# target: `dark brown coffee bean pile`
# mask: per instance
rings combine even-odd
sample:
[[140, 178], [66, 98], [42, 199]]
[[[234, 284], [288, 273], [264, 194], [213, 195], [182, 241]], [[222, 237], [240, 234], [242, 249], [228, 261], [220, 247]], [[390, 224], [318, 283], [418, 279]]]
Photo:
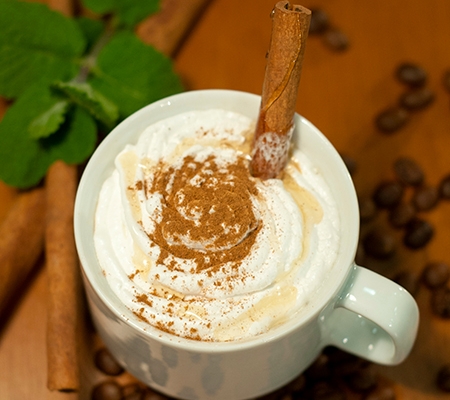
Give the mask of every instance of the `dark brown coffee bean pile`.
[[377, 114], [375, 118], [375, 124], [379, 131], [388, 134], [394, 133], [401, 129], [410, 120], [411, 112], [415, 112], [424, 109], [434, 101], [435, 95], [431, 89], [425, 86], [428, 79], [426, 71], [420, 66], [413, 63], [407, 62], [399, 65], [395, 71], [395, 76], [400, 83], [406, 85], [406, 91], [401, 94], [397, 102], [397, 105], [388, 107]]
[[365, 398], [392, 400], [390, 397], [374, 397], [383, 393], [393, 393], [393, 389], [385, 383], [383, 383], [380, 376], [376, 371], [373, 363], [333, 347], [327, 347], [311, 366], [307, 369], [303, 375], [305, 379], [302, 390], [297, 392], [291, 392], [291, 399], [334, 400], [343, 400], [347, 399], [349, 395]]
[[[112, 379], [108, 379], [94, 386], [91, 393], [91, 400], [164, 400], [168, 399], [166, 396], [159, 394], [137, 381], [122, 385]], [[123, 374], [125, 371], [112, 355], [107, 348], [103, 347], [97, 350], [94, 355], [94, 364], [102, 373], [110, 377], [116, 377]]]
[[326, 46], [331, 50], [338, 52], [344, 51], [348, 49], [350, 42], [348, 37], [342, 30], [335, 26], [332, 26], [328, 13], [321, 9], [317, 8], [311, 8], [311, 17], [309, 31], [309, 35], [318, 35], [322, 36], [323, 41]]
[[450, 288], [448, 284], [450, 281], [450, 265], [441, 261], [429, 261], [422, 270], [421, 280], [425, 287], [431, 291], [431, 309], [434, 315], [441, 318], [450, 319]]
[[[393, 229], [403, 229], [403, 244], [410, 249], [420, 249], [426, 246], [434, 236], [434, 227], [421, 214], [436, 207], [440, 198], [439, 189], [426, 183], [426, 179], [423, 169], [416, 161], [408, 157], [399, 157], [394, 161], [393, 166], [394, 179], [380, 182], [376, 185], [372, 195], [372, 199], [376, 207], [376, 211], [370, 210], [370, 204], [360, 202], [361, 224], [370, 221], [369, 215], [374, 215], [378, 211], [387, 210], [389, 224]], [[363, 240], [363, 248], [369, 256], [380, 259], [387, 258], [394, 253], [394, 239], [387, 230], [381, 233], [369, 232]], [[405, 193], [410, 195], [409, 199], [405, 197]]]

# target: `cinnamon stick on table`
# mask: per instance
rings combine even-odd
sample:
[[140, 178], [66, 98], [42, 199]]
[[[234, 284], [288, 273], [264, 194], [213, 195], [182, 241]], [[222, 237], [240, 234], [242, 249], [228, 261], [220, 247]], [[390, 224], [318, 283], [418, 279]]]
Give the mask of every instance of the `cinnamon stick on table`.
[[[78, 263], [73, 234], [73, 207], [78, 182], [76, 168], [58, 161], [50, 167], [46, 177], [47, 197], [46, 244], [46, 261], [49, 289], [47, 336], [48, 388], [52, 390], [67, 391], [77, 391], [80, 385], [79, 378], [79, 368], [77, 362], [77, 337], [81, 298], [80, 280]], [[210, 0], [163, 0], [161, 11], [147, 19], [137, 30], [138, 35], [146, 42], [153, 45], [168, 56], [172, 56], [177, 49], [198, 16]], [[59, 10], [67, 15], [73, 11], [72, 0], [48, 0], [52, 8]]]
[[73, 218], [74, 204], [78, 180], [76, 166], [68, 165], [58, 160], [49, 169], [46, 176], [47, 206], [45, 229], [46, 266], [47, 271], [48, 289], [47, 352], [48, 372], [47, 385], [50, 390], [69, 391], [79, 391], [78, 342], [78, 325], [82, 298], [81, 281], [73, 230]]
[[44, 226], [45, 204], [45, 190], [41, 187], [19, 193], [0, 226], [0, 315], [3, 314], [13, 298], [21, 288], [23, 284], [38, 264], [38, 259], [42, 254], [44, 247]]
[[281, 1], [276, 4], [272, 13], [273, 24], [270, 44], [262, 92], [261, 106], [252, 148], [252, 158], [250, 166], [253, 176], [268, 179], [277, 177], [283, 169], [287, 161], [293, 129], [293, 122], [304, 54], [311, 16], [311, 11], [299, 5], [292, 5], [287, 1]]
[[167, 56], [172, 57], [176, 52], [199, 16], [204, 11], [211, 0], [162, 0], [160, 11], [152, 15], [141, 23], [137, 28], [136, 33], [144, 42], [153, 46]]

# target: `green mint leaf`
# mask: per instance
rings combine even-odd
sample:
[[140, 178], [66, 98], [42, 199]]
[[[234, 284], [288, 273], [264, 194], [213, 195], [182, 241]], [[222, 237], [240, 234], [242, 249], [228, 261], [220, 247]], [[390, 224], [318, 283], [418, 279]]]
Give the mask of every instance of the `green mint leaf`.
[[105, 23], [101, 20], [93, 19], [85, 17], [79, 17], [75, 19], [75, 20], [84, 36], [87, 43], [86, 50], [89, 51], [93, 46], [99, 38], [105, 29]]
[[86, 109], [91, 115], [110, 129], [114, 126], [119, 116], [117, 106], [96, 90], [88, 83], [64, 82], [58, 82], [53, 86], [67, 96], [73, 102]]
[[16, 98], [27, 88], [38, 80], [49, 82], [56, 80], [71, 80], [78, 72], [79, 68], [78, 59], [83, 53], [86, 43], [81, 31], [75, 21], [64, 16], [60, 13], [51, 10], [45, 5], [14, 0], [0, 0], [0, 95], [9, 98]]
[[52, 106], [38, 116], [33, 120], [31, 122], [28, 128], [29, 134], [32, 139], [37, 139], [47, 137], [58, 130], [58, 129], [65, 119], [65, 115], [68, 110], [69, 106], [69, 102], [65, 100], [61, 100], [55, 102]]
[[102, 93], [119, 107], [120, 118], [124, 118], [146, 105], [159, 99], [182, 91], [183, 87], [179, 78], [175, 73], [170, 59], [150, 46], [146, 45], [133, 34], [128, 32], [122, 32], [115, 35], [112, 39], [102, 50], [97, 59], [97, 64], [89, 81], [95, 89]]
[[84, 5], [96, 13], [100, 14], [113, 13], [118, 19], [120, 23], [127, 27], [131, 28], [141, 21], [149, 15], [158, 11], [160, 0], [83, 0]]
[[61, 159], [71, 164], [76, 164], [85, 161], [94, 150], [97, 137], [97, 128], [93, 119], [85, 110], [78, 107], [73, 107], [67, 112], [65, 122], [60, 125], [59, 129], [46, 138], [36, 139], [31, 138], [28, 131], [29, 125], [53, 105], [57, 98], [48, 86], [39, 83], [32, 86], [24, 92], [22, 96], [9, 107], [0, 124], [0, 179], [9, 185], [19, 188], [27, 188], [37, 185], [44, 176], [49, 167], [56, 159]]

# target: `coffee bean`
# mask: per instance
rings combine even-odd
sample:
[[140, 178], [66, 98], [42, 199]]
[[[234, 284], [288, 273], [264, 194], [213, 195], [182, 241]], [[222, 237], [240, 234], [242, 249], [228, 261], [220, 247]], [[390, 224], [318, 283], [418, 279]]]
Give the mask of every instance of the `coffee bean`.
[[422, 281], [428, 288], [433, 289], [444, 286], [448, 282], [450, 278], [450, 266], [446, 263], [437, 261], [435, 262], [429, 262], [424, 268], [422, 274]]
[[414, 206], [409, 203], [402, 202], [390, 210], [389, 214], [388, 219], [393, 228], [401, 228], [407, 225], [414, 218], [416, 214], [416, 210]]
[[376, 387], [378, 380], [378, 376], [372, 365], [360, 369], [356, 372], [347, 377], [346, 381], [348, 385], [353, 391], [358, 392], [365, 392], [372, 389]]
[[376, 116], [375, 120], [375, 124], [378, 129], [383, 132], [387, 134], [393, 133], [397, 131], [405, 125], [409, 120], [409, 112], [405, 108], [399, 107], [392, 107], [382, 111]]
[[367, 367], [371, 363], [366, 360], [341, 350], [331, 347], [326, 349], [326, 353], [329, 357], [329, 363], [333, 378], [334, 377], [345, 377], [350, 375], [354, 373], [363, 368]]
[[329, 361], [328, 357], [325, 353], [321, 353], [309, 368], [305, 371], [305, 375], [308, 382], [322, 380], [326, 379], [330, 377], [331, 373], [328, 361]]
[[143, 394], [141, 400], [168, 400], [169, 398], [161, 394], [155, 392], [148, 388], [147, 388]]
[[323, 10], [319, 8], [311, 8], [311, 16], [309, 29], [309, 33], [310, 35], [319, 34], [323, 33], [329, 27], [329, 23], [330, 23], [328, 14]]
[[393, 387], [386, 385], [378, 385], [376, 388], [369, 393], [363, 397], [363, 400], [395, 400], [396, 398], [395, 392]]
[[409, 292], [413, 297], [417, 295], [419, 288], [419, 278], [417, 274], [411, 271], [402, 271], [397, 274], [393, 279], [393, 280]]
[[407, 185], [417, 186], [422, 184], [424, 180], [424, 173], [421, 167], [416, 161], [411, 158], [407, 157], [398, 157], [393, 164], [394, 172], [399, 180], [403, 183]]
[[107, 348], [100, 348], [95, 354], [94, 358], [94, 362], [98, 369], [107, 375], [114, 376], [119, 375], [125, 371], [120, 364], [115, 359]]
[[316, 383], [312, 389], [312, 397], [311, 395], [312, 400], [345, 400], [346, 397], [340, 388], [337, 387], [328, 381], [321, 381], [323, 382]]
[[444, 87], [449, 93], [450, 91], [450, 69], [449, 69], [445, 71], [443, 75], [443, 81]]
[[143, 390], [141, 386], [137, 383], [131, 383], [124, 386], [123, 385], [122, 392], [122, 400], [141, 400], [143, 394]]
[[342, 51], [346, 50], [349, 46], [349, 40], [346, 34], [340, 30], [336, 28], [329, 28], [324, 34], [323, 38], [325, 45], [329, 48], [334, 51]]
[[127, 395], [122, 396], [121, 400], [142, 400], [143, 393], [132, 393]]
[[399, 65], [396, 70], [395, 74], [397, 78], [400, 82], [405, 84], [411, 87], [419, 87], [424, 85], [427, 80], [427, 74], [425, 70], [417, 64], [409, 62], [406, 62]]
[[450, 364], [446, 364], [439, 369], [437, 376], [437, 380], [436, 382], [439, 389], [445, 392], [450, 392]]
[[432, 310], [434, 314], [442, 318], [446, 319], [450, 318], [450, 288], [446, 287], [442, 288], [439, 288], [433, 291], [431, 299]]
[[439, 185], [439, 193], [441, 198], [446, 199], [450, 199], [450, 175], [446, 175], [441, 181]]
[[412, 199], [414, 205], [418, 211], [426, 211], [430, 210], [436, 206], [438, 202], [439, 198], [439, 192], [436, 187], [428, 186], [423, 186], [416, 189]]
[[427, 221], [417, 218], [415, 218], [406, 225], [406, 229], [403, 241], [404, 245], [411, 249], [419, 249], [425, 247], [432, 238], [434, 234], [434, 229], [432, 225]]
[[363, 198], [358, 201], [359, 205], [360, 221], [364, 223], [364, 222], [368, 222], [374, 219], [377, 213], [377, 208], [373, 199], [369, 198]]
[[378, 208], [391, 208], [399, 204], [402, 198], [404, 192], [404, 188], [399, 182], [393, 181], [388, 181], [382, 182], [375, 188], [373, 195], [373, 199]]
[[304, 374], [299, 375], [299, 376], [289, 383], [288, 387], [290, 392], [299, 392], [303, 390], [306, 386], [306, 379]]
[[426, 87], [415, 89], [406, 92], [400, 96], [400, 100], [399, 102], [401, 106], [409, 110], [419, 110], [423, 109], [432, 103], [435, 97], [434, 92]]
[[366, 254], [374, 258], [379, 259], [386, 259], [393, 255], [395, 251], [396, 247], [396, 243], [395, 239], [388, 231], [382, 230], [379, 228], [368, 232], [363, 239], [363, 246]]
[[122, 390], [120, 386], [117, 382], [113, 381], [106, 381], [94, 386], [92, 393], [92, 400], [122, 400]]

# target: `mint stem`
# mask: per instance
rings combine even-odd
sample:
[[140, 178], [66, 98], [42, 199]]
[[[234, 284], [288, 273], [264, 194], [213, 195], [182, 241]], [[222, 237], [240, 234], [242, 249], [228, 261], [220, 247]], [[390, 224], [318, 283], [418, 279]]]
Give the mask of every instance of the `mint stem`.
[[115, 32], [115, 28], [111, 24], [107, 24], [105, 30], [94, 45], [91, 50], [82, 61], [82, 65], [78, 74], [73, 80], [74, 82], [79, 83], [85, 83], [90, 73], [96, 66], [97, 58], [99, 54], [103, 48], [110, 40], [113, 36]]

